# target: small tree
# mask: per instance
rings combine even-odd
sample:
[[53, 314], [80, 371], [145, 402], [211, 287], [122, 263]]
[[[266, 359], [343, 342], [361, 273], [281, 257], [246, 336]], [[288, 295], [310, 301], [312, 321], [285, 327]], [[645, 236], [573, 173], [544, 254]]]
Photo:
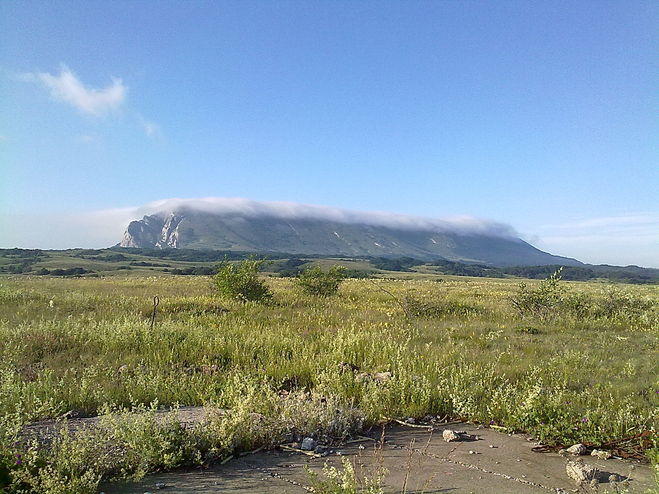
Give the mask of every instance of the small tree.
[[214, 279], [216, 287], [221, 294], [238, 300], [242, 302], [255, 301], [259, 302], [267, 300], [272, 297], [272, 293], [266, 284], [259, 278], [258, 274], [260, 269], [267, 261], [264, 259], [257, 259], [252, 257], [245, 260], [233, 263], [229, 261], [225, 258], [217, 267], [217, 272]]
[[307, 294], [326, 297], [337, 293], [339, 286], [346, 276], [346, 268], [338, 265], [334, 265], [327, 272], [323, 272], [321, 268], [317, 266], [306, 269], [299, 274], [294, 283], [301, 288]]
[[557, 313], [561, 307], [563, 292], [562, 288], [559, 283], [562, 277], [563, 268], [561, 267], [547, 278], [543, 280], [537, 288], [530, 288], [524, 283], [520, 283], [517, 294], [510, 299], [512, 304], [522, 317], [529, 316], [539, 317], [542, 319], [550, 319], [558, 315]]

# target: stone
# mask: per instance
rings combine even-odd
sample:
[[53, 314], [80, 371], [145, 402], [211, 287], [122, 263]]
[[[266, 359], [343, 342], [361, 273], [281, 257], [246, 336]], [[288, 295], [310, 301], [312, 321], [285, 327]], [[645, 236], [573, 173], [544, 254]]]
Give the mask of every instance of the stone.
[[316, 441], [313, 438], [309, 437], [305, 437], [302, 442], [300, 449], [304, 450], [305, 451], [311, 451], [315, 449], [317, 445]]
[[588, 483], [597, 477], [599, 472], [597, 468], [591, 465], [583, 463], [583, 461], [578, 460], [576, 461], [569, 461], [566, 465], [566, 472], [569, 477], [579, 484], [584, 483]]
[[328, 454], [328, 447], [324, 445], [318, 445], [314, 448], [314, 452], [318, 454], [324, 455]]
[[347, 372], [353, 372], [351, 373], [357, 372], [361, 369], [356, 365], [350, 362], [342, 362], [338, 365], [340, 373], [343, 374]]
[[361, 372], [357, 374], [356, 375], [355, 379], [359, 382], [366, 382], [370, 380], [371, 378], [370, 374], [366, 372]]
[[373, 379], [380, 382], [385, 382], [389, 381], [392, 377], [392, 373], [388, 371], [386, 372], [377, 372], [373, 374]]
[[585, 455], [587, 452], [587, 447], [580, 443], [567, 448], [567, 452], [571, 454], [576, 456]]
[[604, 460], [611, 458], [612, 454], [610, 452], [603, 450], [594, 449], [591, 453], [591, 456], [593, 456], [599, 459]]
[[211, 365], [204, 365], [206, 364], [202, 365], [200, 369], [202, 374], [207, 375], [213, 375], [219, 371], [219, 367], [215, 364]]
[[442, 432], [442, 435], [443, 439], [447, 442], [456, 442], [461, 440], [460, 433], [459, 435], [456, 431], [449, 429], [447, 429]]

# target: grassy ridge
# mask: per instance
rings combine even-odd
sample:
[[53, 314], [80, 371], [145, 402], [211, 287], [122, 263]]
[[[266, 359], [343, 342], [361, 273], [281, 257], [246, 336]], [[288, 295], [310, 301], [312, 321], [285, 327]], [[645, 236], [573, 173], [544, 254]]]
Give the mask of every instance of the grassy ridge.
[[[276, 441], [291, 425], [293, 407], [280, 396], [295, 396], [307, 404], [296, 429], [317, 430], [334, 427], [332, 415], [318, 403], [329, 403], [345, 417], [357, 413], [366, 422], [401, 416], [447, 415], [529, 431], [548, 442], [607, 441], [657, 427], [659, 396], [657, 356], [658, 294], [655, 286], [620, 286], [613, 291], [604, 284], [564, 283], [567, 289], [592, 305], [603, 304], [614, 295], [621, 300], [639, 301], [637, 313], [591, 311], [586, 318], [570, 311], [550, 317], [521, 317], [509, 301], [518, 291], [517, 281], [503, 279], [453, 278], [441, 283], [424, 280], [346, 280], [335, 298], [317, 298], [301, 294], [289, 279], [269, 278], [274, 297], [272, 304], [243, 304], [216, 296], [209, 277], [118, 277], [58, 279], [43, 277], [2, 278], [0, 284], [0, 414], [6, 431], [28, 421], [58, 416], [70, 410], [89, 416], [112, 407], [146, 405], [211, 405], [268, 416], [270, 425], [247, 440], [243, 430], [223, 423], [217, 437], [194, 444], [171, 440], [179, 456], [165, 467], [176, 465], [213, 448], [221, 455], [255, 442]], [[148, 327], [152, 296], [161, 298], [155, 329]], [[5, 433], [2, 451], [6, 462], [12, 463], [11, 433]], [[89, 486], [101, 475], [121, 474], [115, 464], [96, 470]], [[67, 482], [81, 477], [83, 468], [64, 474]], [[133, 465], [122, 466], [124, 473], [154, 469]], [[391, 372], [389, 380], [372, 379], [376, 372]], [[12, 464], [14, 474], [31, 470]], [[342, 362], [360, 368], [351, 373]], [[407, 316], [401, 305], [415, 309]]]

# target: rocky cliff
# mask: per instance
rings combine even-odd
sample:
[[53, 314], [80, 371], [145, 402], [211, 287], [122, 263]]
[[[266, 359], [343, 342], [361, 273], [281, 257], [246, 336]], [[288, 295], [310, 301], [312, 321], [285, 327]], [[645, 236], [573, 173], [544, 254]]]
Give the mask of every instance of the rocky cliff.
[[175, 248], [179, 248], [179, 226], [184, 217], [173, 212], [166, 215], [161, 214], [146, 216], [141, 220], [131, 222], [127, 228], [123, 238], [119, 244], [120, 247], [132, 247]]

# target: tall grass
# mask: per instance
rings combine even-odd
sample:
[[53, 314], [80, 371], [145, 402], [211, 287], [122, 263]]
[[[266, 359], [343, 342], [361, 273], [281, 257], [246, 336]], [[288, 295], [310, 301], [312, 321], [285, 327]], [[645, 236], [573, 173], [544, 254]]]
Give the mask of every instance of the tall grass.
[[[363, 424], [398, 416], [448, 415], [531, 432], [547, 442], [606, 441], [657, 427], [659, 396], [656, 362], [659, 296], [655, 287], [626, 286], [613, 288], [598, 284], [567, 283], [551, 315], [520, 312], [510, 300], [520, 295], [518, 285], [511, 280], [461, 279], [443, 282], [390, 280], [347, 280], [336, 297], [326, 298], [304, 295], [286, 279], [268, 279], [273, 298], [271, 304], [244, 303], [216, 295], [209, 277], [179, 278], [87, 279], [3, 279], [0, 285], [0, 445], [2, 460], [0, 483], [37, 492], [91, 492], [100, 477], [140, 474], [148, 470], [224, 457], [233, 451], [278, 442], [288, 433], [344, 435]], [[18, 428], [26, 422], [60, 416], [69, 411], [84, 416], [154, 404], [161, 406], [201, 405], [230, 412], [215, 416], [212, 427], [191, 430], [154, 422], [146, 409], [103, 429], [122, 439], [122, 457], [103, 455], [105, 440], [94, 435], [63, 437], [50, 447], [48, 469], [44, 470], [42, 449], [16, 445]], [[154, 329], [150, 329], [151, 300], [154, 294], [162, 299]], [[391, 372], [389, 379], [373, 379], [376, 372]], [[346, 362], [359, 370], [346, 372]]]

